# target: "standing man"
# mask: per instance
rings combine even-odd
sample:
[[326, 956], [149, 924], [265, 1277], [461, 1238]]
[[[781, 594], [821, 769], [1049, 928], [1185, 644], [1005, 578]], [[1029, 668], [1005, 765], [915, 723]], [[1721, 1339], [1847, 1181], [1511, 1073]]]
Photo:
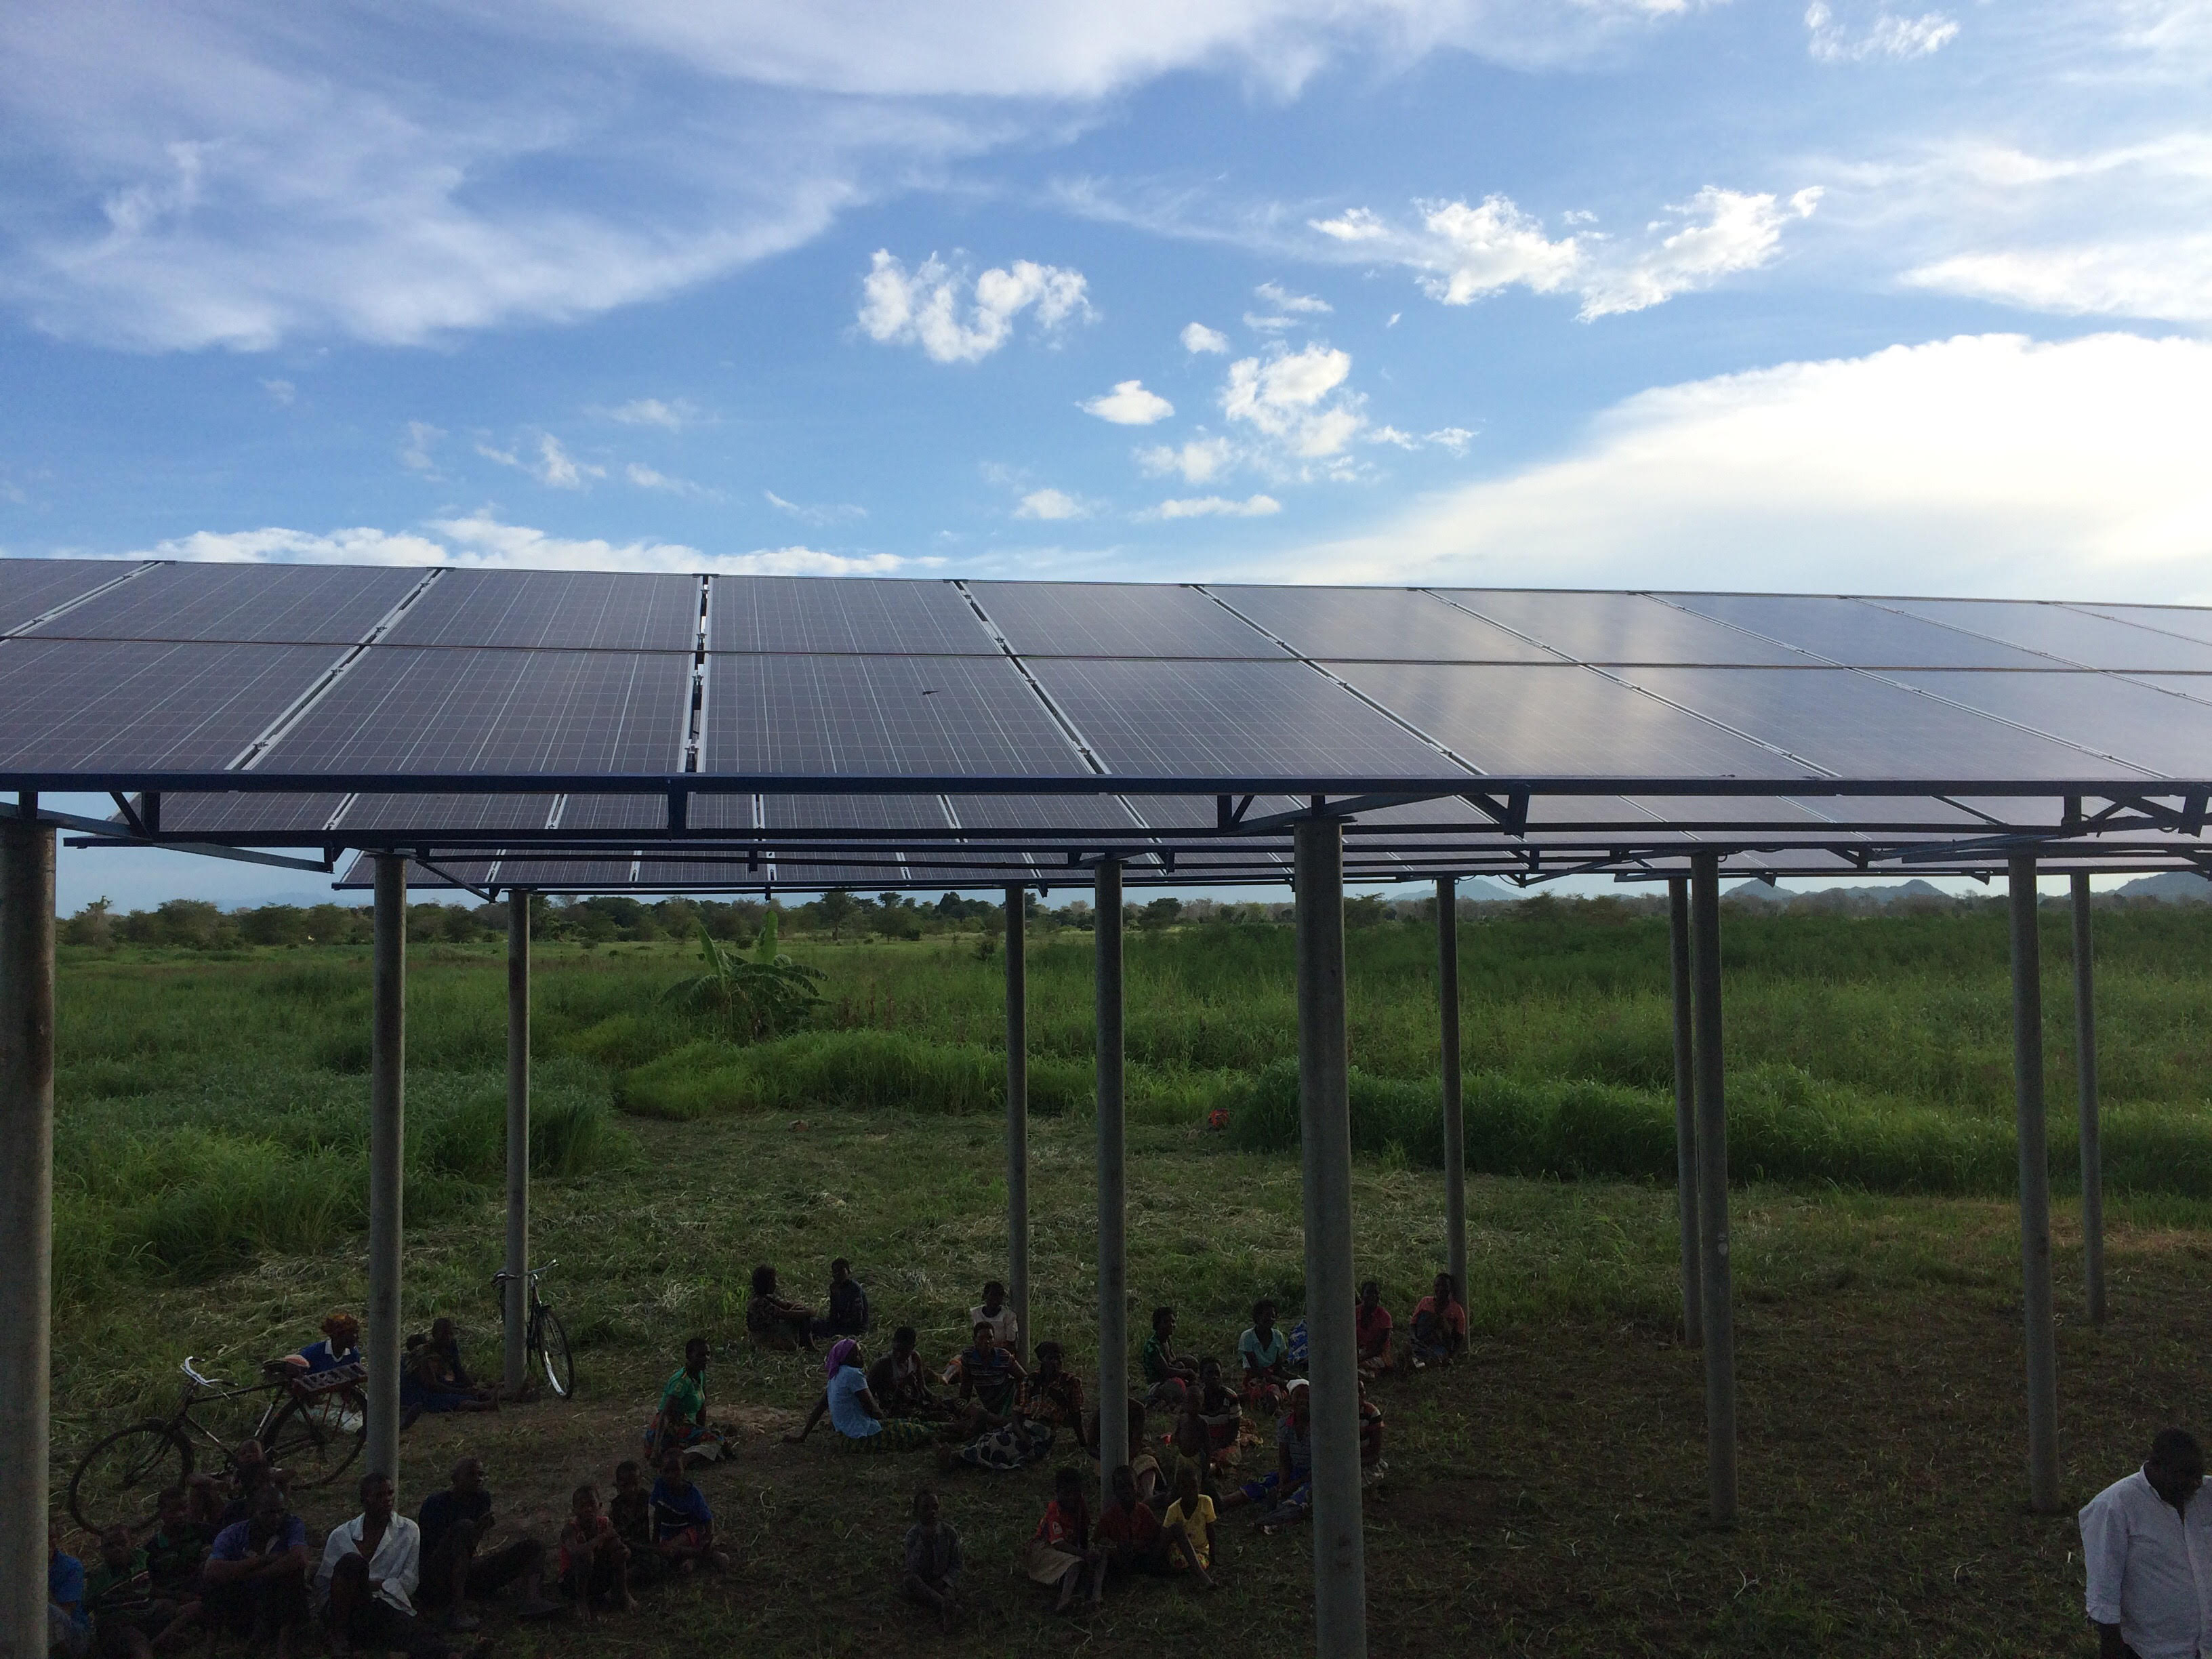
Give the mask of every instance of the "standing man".
[[2087, 1571], [2087, 1610], [2100, 1637], [2100, 1659], [2194, 1659], [2212, 1644], [2212, 1505], [2197, 1500], [2205, 1478], [2204, 1455], [2194, 1437], [2176, 1427], [2159, 1431], [2142, 1468], [2104, 1490], [2079, 1512]]

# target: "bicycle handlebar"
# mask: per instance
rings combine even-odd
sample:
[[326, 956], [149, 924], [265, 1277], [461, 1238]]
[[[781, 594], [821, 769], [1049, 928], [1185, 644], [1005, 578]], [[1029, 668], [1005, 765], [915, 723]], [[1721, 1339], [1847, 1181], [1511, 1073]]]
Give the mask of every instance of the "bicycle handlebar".
[[203, 1388], [216, 1389], [229, 1386], [221, 1381], [206, 1376], [196, 1369], [193, 1356], [187, 1355], [179, 1368], [193, 1384]]
[[[556, 1259], [540, 1267], [526, 1269], [526, 1276], [532, 1280], [540, 1278], [559, 1265]], [[498, 1284], [511, 1280], [517, 1276], [511, 1271], [502, 1268], [492, 1276], [492, 1283]]]

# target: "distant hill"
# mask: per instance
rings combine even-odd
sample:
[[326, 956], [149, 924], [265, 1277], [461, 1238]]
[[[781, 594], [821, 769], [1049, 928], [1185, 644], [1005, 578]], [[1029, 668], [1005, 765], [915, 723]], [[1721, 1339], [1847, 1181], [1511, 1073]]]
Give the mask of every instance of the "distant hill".
[[2112, 890], [2112, 896], [2190, 903], [2212, 902], [2212, 884], [2198, 874], [2184, 871], [2170, 871], [2138, 878]]
[[1747, 880], [1724, 891], [1722, 897], [1741, 902], [1769, 905], [1784, 905], [1803, 902], [1839, 908], [1879, 908], [1903, 900], [1932, 900], [1946, 902], [1953, 897], [1921, 878], [1898, 883], [1885, 882], [1850, 888], [1834, 886], [1815, 891], [1802, 891], [1771, 886], [1759, 880]]

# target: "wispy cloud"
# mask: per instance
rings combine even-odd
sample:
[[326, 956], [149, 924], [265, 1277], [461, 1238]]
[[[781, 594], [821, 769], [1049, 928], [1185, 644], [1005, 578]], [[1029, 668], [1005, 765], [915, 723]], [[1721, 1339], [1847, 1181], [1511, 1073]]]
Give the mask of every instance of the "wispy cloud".
[[1838, 21], [1827, 0], [1812, 0], [1804, 15], [1808, 52], [1814, 59], [1828, 63], [1863, 63], [1875, 58], [1909, 59], [1933, 55], [1959, 35], [1958, 21], [1938, 11], [1911, 18], [1881, 9], [1856, 32]]
[[1116, 383], [1111, 392], [1082, 402], [1078, 405], [1083, 411], [1115, 424], [1138, 426], [1152, 424], [1174, 415], [1174, 406], [1168, 399], [1145, 388], [1139, 380], [1130, 380]]
[[1281, 511], [1281, 502], [1265, 494], [1255, 494], [1240, 501], [1218, 495], [1166, 500], [1137, 515], [1142, 520], [1170, 520], [1203, 517], [1229, 517], [1249, 518], [1274, 515]]
[[864, 519], [868, 516], [866, 508], [859, 505], [844, 503], [806, 505], [787, 500], [771, 490], [763, 489], [763, 498], [776, 510], [801, 521], [819, 526]]
[[1272, 280], [1258, 285], [1253, 292], [1279, 312], [1306, 315], [1329, 314], [1334, 309], [1330, 304], [1316, 296], [1294, 293], [1285, 289], [1279, 283]]
[[1224, 437], [1201, 436], [1176, 446], [1155, 446], [1137, 451], [1135, 458], [1141, 470], [1152, 476], [1179, 475], [1188, 484], [1203, 484], [1220, 477], [1232, 467], [1237, 458], [1237, 447]]
[[502, 450], [486, 441], [478, 441], [475, 449], [481, 457], [526, 473], [548, 487], [580, 490], [588, 482], [606, 477], [606, 468], [573, 458], [556, 437], [549, 433], [538, 434], [534, 457], [515, 449]]
[[271, 401], [283, 407], [289, 407], [295, 401], [296, 387], [293, 382], [283, 378], [263, 379], [259, 383]]
[[624, 425], [655, 427], [678, 432], [696, 422], [699, 416], [696, 407], [685, 399], [665, 400], [647, 398], [632, 400], [606, 410], [608, 418]]
[[868, 337], [882, 344], [915, 344], [939, 363], [973, 363], [996, 351], [1012, 337], [1017, 318], [1032, 313], [1039, 334], [1048, 338], [1069, 323], [1093, 317], [1085, 276], [1078, 270], [1024, 260], [986, 270], [971, 281], [963, 270], [933, 254], [911, 271], [888, 251], [878, 250], [865, 279], [857, 321]]
[[1012, 515], [1018, 519], [1049, 521], [1073, 520], [1088, 516], [1090, 509], [1081, 500], [1057, 489], [1045, 488], [1031, 491], [1023, 496]]
[[1187, 352], [1193, 355], [1207, 354], [1226, 355], [1231, 350], [1231, 343], [1227, 335], [1194, 320], [1184, 327], [1179, 337]]
[[719, 492], [683, 478], [669, 475], [641, 463], [632, 462], [625, 465], [623, 475], [633, 486], [694, 499], [710, 500], [720, 499]]
[[397, 455], [400, 465], [407, 470], [434, 477], [437, 476], [437, 465], [432, 452], [435, 446], [446, 434], [442, 429], [427, 422], [409, 421]]

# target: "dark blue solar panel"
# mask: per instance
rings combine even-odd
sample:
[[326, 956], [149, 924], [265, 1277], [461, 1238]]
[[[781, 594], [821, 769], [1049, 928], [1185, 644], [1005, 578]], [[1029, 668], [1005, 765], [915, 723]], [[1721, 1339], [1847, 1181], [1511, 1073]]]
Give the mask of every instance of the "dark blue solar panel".
[[341, 653], [329, 647], [86, 642], [18, 638], [0, 645], [0, 767], [34, 770], [215, 770], [227, 767], [339, 659]]
[[1443, 589], [1452, 600], [1532, 638], [1572, 659], [1607, 664], [1634, 662], [1758, 664], [1802, 662], [1801, 656], [1749, 634], [1681, 611], [1646, 595], [1615, 592]]
[[43, 626], [38, 635], [70, 638], [341, 644], [359, 642], [422, 579], [423, 572], [411, 568], [290, 565], [185, 563], [157, 567]]
[[1441, 755], [1314, 668], [1300, 662], [1219, 662], [1039, 658], [1030, 667], [1111, 772], [1157, 775], [1333, 776], [1434, 775], [1457, 769]]
[[[1793, 595], [1677, 594], [1667, 596], [1680, 605], [1847, 665], [1876, 667], [1987, 668], [2050, 666], [2047, 658], [1852, 599]], [[1804, 660], [1778, 653], [1776, 661]]]
[[2109, 675], [2063, 672], [1984, 672], [1900, 671], [1889, 678], [2124, 762], [2172, 777], [2212, 780], [2212, 707]]
[[809, 653], [992, 654], [998, 649], [965, 598], [949, 582], [884, 579], [849, 580], [764, 576], [719, 576], [714, 579], [709, 615], [709, 648], [718, 651]]
[[2212, 643], [2212, 610], [2198, 606], [2130, 605], [2078, 605], [2069, 607], [2114, 620], [2176, 635], [2203, 643]]
[[1016, 652], [1023, 653], [1135, 658], [1281, 659], [1283, 648], [1194, 588], [1177, 585], [1018, 582], [972, 582], [969, 589]]
[[1944, 623], [2058, 659], [2058, 665], [2127, 671], [2212, 671], [2212, 645], [2178, 638], [2170, 633], [2133, 625], [2059, 604], [2022, 601], [1881, 599], [1871, 602], [1887, 609]]
[[1528, 776], [1732, 776], [1771, 778], [1807, 775], [1808, 769], [1584, 667], [1332, 664], [1348, 681], [1487, 774]]
[[714, 653], [709, 659], [706, 722], [700, 771], [711, 774], [954, 774], [1006, 775], [1083, 772], [1082, 760], [1018, 671], [1002, 655], [973, 658], [748, 655]]
[[1553, 662], [1556, 655], [1431, 593], [1403, 588], [1250, 586], [1215, 586], [1209, 591], [1301, 653], [1309, 657], [1395, 660]]
[[627, 651], [690, 651], [696, 641], [701, 589], [699, 578], [673, 574], [448, 569], [412, 605], [387, 637], [392, 643], [427, 646], [605, 649]]
[[0, 559], [0, 635], [20, 629], [49, 611], [144, 568], [137, 563], [77, 559]]

